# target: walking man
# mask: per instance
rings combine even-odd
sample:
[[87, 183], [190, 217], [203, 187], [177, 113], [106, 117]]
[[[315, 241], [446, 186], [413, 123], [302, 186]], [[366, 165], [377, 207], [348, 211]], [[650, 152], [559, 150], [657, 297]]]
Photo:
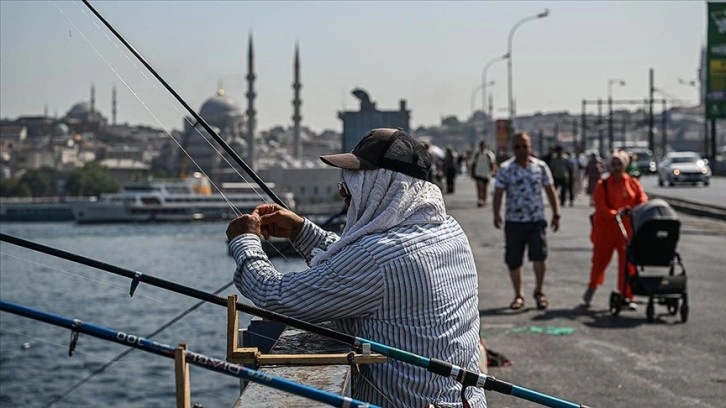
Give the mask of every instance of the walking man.
[[502, 226], [502, 218], [500, 212], [502, 197], [506, 192], [505, 227], [505, 261], [508, 267], [515, 295], [509, 308], [516, 310], [524, 308], [524, 297], [522, 287], [522, 269], [525, 247], [527, 247], [529, 260], [533, 262], [536, 282], [533, 295], [538, 309], [545, 310], [549, 304], [543, 289], [547, 253], [546, 238], [547, 223], [545, 218], [542, 191], [544, 189], [553, 212], [551, 222], [552, 228], [555, 232], [559, 229], [560, 209], [553, 183], [552, 175], [548, 167], [543, 161], [531, 156], [531, 140], [527, 132], [516, 133], [513, 141], [514, 157], [504, 162], [496, 176], [493, 204], [494, 226], [499, 230]]
[[476, 181], [478, 202], [477, 203], [478, 207], [486, 206], [487, 196], [487, 190], [490, 178], [496, 172], [496, 166], [495, 157], [492, 151], [487, 147], [485, 142], [481, 141], [479, 144], [479, 149], [475, 154], [472, 163], [471, 175]]

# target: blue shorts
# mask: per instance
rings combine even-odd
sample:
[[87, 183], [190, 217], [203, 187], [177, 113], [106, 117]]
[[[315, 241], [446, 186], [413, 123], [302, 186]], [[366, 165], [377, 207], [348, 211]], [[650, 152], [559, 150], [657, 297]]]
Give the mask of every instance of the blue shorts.
[[522, 267], [525, 248], [526, 246], [528, 250], [528, 257], [530, 261], [544, 261], [547, 257], [547, 251], [546, 234], [547, 223], [545, 220], [532, 222], [517, 222], [505, 221], [505, 261], [510, 271]]

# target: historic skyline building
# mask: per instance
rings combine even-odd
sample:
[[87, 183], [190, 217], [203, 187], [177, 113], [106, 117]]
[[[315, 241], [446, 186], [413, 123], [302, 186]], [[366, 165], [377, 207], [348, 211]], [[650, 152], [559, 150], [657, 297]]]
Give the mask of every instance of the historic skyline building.
[[248, 147], [247, 158], [247, 164], [253, 171], [255, 168], [255, 140], [256, 112], [254, 106], [254, 102], [256, 95], [254, 88], [254, 82], [256, 78], [254, 70], [254, 51], [252, 34], [250, 31], [248, 46], [248, 72], [246, 77], [248, 86], [247, 97], [248, 105], [247, 112], [247, 143]]
[[299, 161], [303, 161], [303, 150], [300, 125], [302, 118], [300, 111], [300, 107], [302, 103], [300, 96], [300, 90], [302, 86], [300, 79], [299, 45], [296, 41], [293, 69], [294, 67], [294, 81], [292, 86], [294, 93], [294, 98], [292, 102], [294, 112], [292, 117], [293, 121], [294, 156]]
[[407, 109], [405, 100], [401, 99], [399, 102], [399, 109], [390, 111], [381, 111], [376, 108], [376, 103], [372, 102], [367, 92], [359, 88], [352, 91], [353, 95], [360, 100], [360, 107], [359, 111], [343, 111], [338, 113], [338, 118], [343, 121], [342, 147], [342, 152], [349, 152], [355, 147], [362, 137], [372, 129], [385, 127], [392, 128], [400, 128], [407, 132], [410, 132], [410, 110]]

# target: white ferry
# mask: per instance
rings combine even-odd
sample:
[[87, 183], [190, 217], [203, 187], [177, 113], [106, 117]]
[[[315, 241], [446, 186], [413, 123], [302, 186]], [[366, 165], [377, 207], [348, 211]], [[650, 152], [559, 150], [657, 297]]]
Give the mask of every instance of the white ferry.
[[[217, 220], [233, 219], [236, 215], [233, 208], [236, 208], [238, 213], [249, 213], [258, 205], [266, 201], [264, 193], [248, 183], [237, 183], [222, 186], [223, 193], [213, 192], [209, 179], [196, 172], [193, 177], [180, 179], [161, 179], [124, 185], [121, 192], [116, 194], [102, 194], [99, 198], [86, 201], [77, 201], [70, 203], [72, 213], [77, 223], [164, 222], [168, 221]], [[294, 208], [294, 200], [292, 192], [279, 195], [290, 208]]]

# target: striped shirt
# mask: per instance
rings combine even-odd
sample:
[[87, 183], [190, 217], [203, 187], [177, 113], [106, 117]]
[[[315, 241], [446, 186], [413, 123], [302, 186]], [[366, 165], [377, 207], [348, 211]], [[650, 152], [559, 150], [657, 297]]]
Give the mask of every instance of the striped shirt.
[[[443, 223], [400, 226], [380, 234], [364, 236], [329, 259], [310, 269], [283, 275], [276, 271], [262, 250], [259, 238], [252, 234], [245, 234], [233, 239], [229, 245], [238, 266], [234, 278], [235, 285], [242, 294], [258, 306], [310, 322], [332, 321], [342, 332], [428, 357], [440, 359], [478, 373], [479, 349], [479, 327], [477, 274], [469, 242], [459, 224], [450, 216]], [[355, 386], [353, 397], [385, 407], [426, 407], [428, 403], [443, 407], [462, 407], [459, 384], [454, 380], [428, 372], [423, 368], [389, 358], [386, 363], [360, 366], [363, 379]], [[305, 219], [305, 224], [293, 245], [309, 261], [317, 250], [323, 250], [340, 238]], [[473, 408], [487, 407], [483, 389], [468, 387], [467, 398]]]

